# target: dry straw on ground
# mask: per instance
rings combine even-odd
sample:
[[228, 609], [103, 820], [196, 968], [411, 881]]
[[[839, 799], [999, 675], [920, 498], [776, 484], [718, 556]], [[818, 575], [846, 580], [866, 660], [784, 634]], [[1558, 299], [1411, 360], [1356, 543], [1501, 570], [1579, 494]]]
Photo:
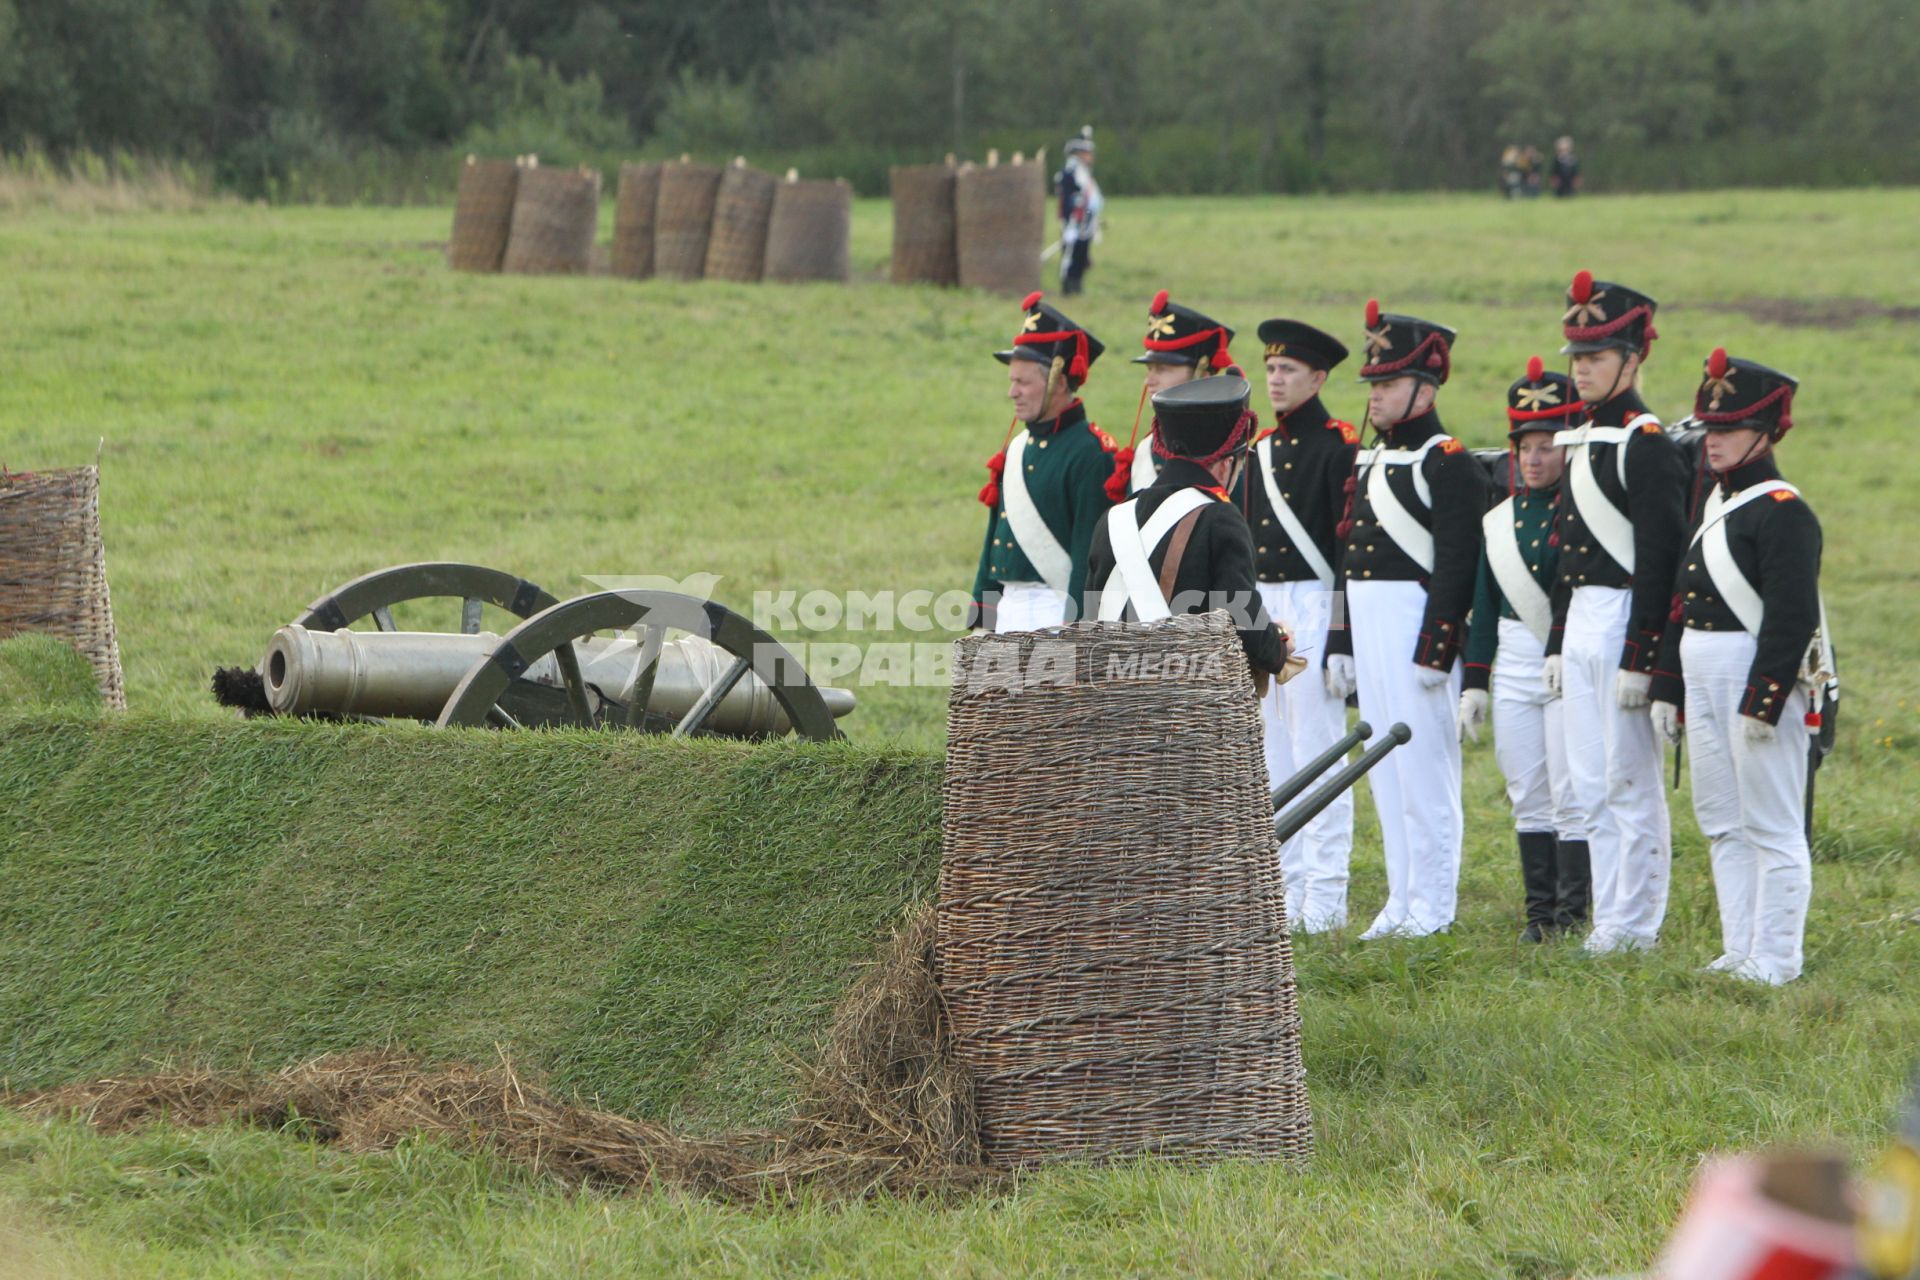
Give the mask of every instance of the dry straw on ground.
[[667, 1187], [736, 1202], [789, 1202], [804, 1193], [830, 1197], [933, 1194], [977, 1185], [996, 1176], [982, 1167], [969, 1084], [947, 1052], [944, 1009], [932, 975], [933, 914], [923, 908], [897, 933], [877, 963], [856, 981], [837, 1011], [818, 1063], [804, 1071], [796, 1117], [785, 1130], [700, 1139], [675, 1134], [661, 1126], [563, 1102], [524, 1080], [504, 1056], [497, 1067], [428, 1066], [408, 1054], [372, 1049], [326, 1056], [271, 1075], [202, 1071], [171, 1071], [9, 1095], [4, 1102], [33, 1114], [73, 1114], [110, 1133], [162, 1121], [191, 1127], [238, 1123], [278, 1129], [297, 1124], [323, 1140], [356, 1152], [382, 1151], [419, 1134], [465, 1149], [486, 1151], [569, 1185], [608, 1188]]

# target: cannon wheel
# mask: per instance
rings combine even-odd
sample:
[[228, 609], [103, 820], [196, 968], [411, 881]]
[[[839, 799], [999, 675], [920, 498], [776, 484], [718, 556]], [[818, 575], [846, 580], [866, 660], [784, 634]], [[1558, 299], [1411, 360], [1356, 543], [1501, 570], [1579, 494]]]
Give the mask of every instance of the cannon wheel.
[[[550, 652], [556, 656], [577, 723], [593, 725], [584, 685], [571, 642], [600, 631], [623, 631], [653, 621], [649, 637], [655, 656], [667, 629], [697, 630], [736, 659], [671, 730], [673, 737], [698, 733], [712, 712], [741, 679], [757, 667], [799, 737], [823, 741], [842, 737], [820, 692], [791, 653], [745, 617], [720, 604], [673, 592], [636, 590], [595, 593], [550, 606], [506, 634], [493, 652], [465, 675], [440, 714], [438, 726], [512, 723], [499, 701], [520, 674]], [[649, 662], [625, 715], [624, 728], [645, 728], [655, 666]]]
[[315, 600], [294, 622], [313, 630], [337, 631], [370, 616], [379, 631], [397, 631], [391, 611], [394, 605], [424, 599], [449, 598], [461, 600], [461, 634], [479, 634], [484, 606], [490, 604], [523, 620], [555, 605], [556, 599], [537, 585], [509, 573], [478, 565], [455, 562], [423, 562], [395, 566], [364, 575]]

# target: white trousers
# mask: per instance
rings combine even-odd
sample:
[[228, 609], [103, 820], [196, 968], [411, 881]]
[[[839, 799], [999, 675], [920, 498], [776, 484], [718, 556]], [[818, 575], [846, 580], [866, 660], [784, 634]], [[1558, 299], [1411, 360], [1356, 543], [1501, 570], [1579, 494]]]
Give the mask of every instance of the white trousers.
[[1724, 954], [1720, 966], [1776, 985], [1796, 979], [1802, 971], [1804, 930], [1811, 889], [1810, 851], [1806, 840], [1804, 803], [1809, 745], [1804, 726], [1806, 693], [1796, 688], [1785, 705], [1773, 742], [1748, 743], [1739, 709], [1757, 644], [1748, 632], [1685, 631], [1680, 651], [1686, 678], [1686, 742], [1690, 758], [1694, 808], [1699, 825], [1710, 842], [1710, 859], [1722, 926]]
[[[1294, 651], [1306, 656], [1310, 667], [1285, 684], [1272, 686], [1262, 703], [1265, 760], [1270, 784], [1275, 788], [1346, 735], [1345, 701], [1328, 694], [1321, 668], [1335, 595], [1316, 581], [1257, 584], [1268, 614], [1286, 630]], [[1353, 803], [1351, 789], [1341, 795], [1281, 847], [1280, 854], [1288, 919], [1312, 933], [1345, 925], [1352, 842]]]
[[1056, 590], [1043, 583], [1009, 582], [1002, 584], [1002, 594], [996, 614], [995, 633], [1002, 633], [1037, 630], [1064, 624], [1067, 605], [1067, 594]]
[[1504, 778], [1516, 832], [1553, 832], [1563, 839], [1581, 839], [1571, 823], [1574, 808], [1563, 733], [1562, 699], [1549, 696], [1543, 681], [1544, 646], [1521, 621], [1502, 617], [1498, 622], [1498, 644], [1491, 677], [1492, 724], [1496, 760]]
[[1656, 941], [1667, 907], [1671, 856], [1671, 836], [1662, 772], [1662, 752], [1647, 711], [1618, 709], [1615, 688], [1632, 598], [1625, 588], [1579, 587], [1573, 593], [1564, 633], [1562, 723], [1572, 802], [1568, 835], [1590, 841], [1593, 939], [1625, 946], [1650, 946]]
[[1368, 775], [1381, 827], [1389, 898], [1369, 931], [1392, 930], [1407, 935], [1427, 934], [1449, 926], [1455, 918], [1462, 843], [1461, 754], [1456, 724], [1461, 678], [1457, 664], [1449, 679], [1429, 689], [1419, 684], [1414, 657], [1429, 593], [1418, 582], [1348, 582], [1347, 597], [1361, 715], [1382, 733], [1395, 722], [1404, 722], [1412, 732], [1411, 741], [1388, 755]]

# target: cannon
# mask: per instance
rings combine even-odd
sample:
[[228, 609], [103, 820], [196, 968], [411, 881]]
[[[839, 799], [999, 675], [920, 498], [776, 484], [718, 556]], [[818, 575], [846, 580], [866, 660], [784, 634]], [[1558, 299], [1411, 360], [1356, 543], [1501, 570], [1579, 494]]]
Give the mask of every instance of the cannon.
[[[609, 728], [687, 736], [839, 738], [838, 721], [856, 706], [852, 691], [816, 685], [795, 655], [743, 616], [716, 602], [666, 590], [601, 591], [562, 602], [526, 579], [480, 565], [435, 562], [401, 565], [366, 575], [324, 595], [274, 634], [257, 669], [216, 672], [214, 688], [221, 701], [251, 713], [368, 720], [413, 719], [446, 726]], [[490, 609], [506, 617], [504, 630], [484, 630]], [[458, 617], [453, 630], [423, 628], [426, 621]]]

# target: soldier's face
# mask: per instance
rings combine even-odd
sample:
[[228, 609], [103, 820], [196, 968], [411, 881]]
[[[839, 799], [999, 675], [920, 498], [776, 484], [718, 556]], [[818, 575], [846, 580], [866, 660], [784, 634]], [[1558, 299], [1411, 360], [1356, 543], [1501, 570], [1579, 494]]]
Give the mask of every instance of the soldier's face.
[[1284, 415], [1319, 393], [1326, 379], [1326, 371], [1314, 369], [1298, 360], [1283, 356], [1273, 356], [1265, 360], [1267, 389], [1271, 405], [1277, 413]]
[[1172, 387], [1192, 380], [1196, 372], [1196, 366], [1181, 364], [1149, 363], [1146, 367], [1145, 381], [1148, 395], [1153, 395]]
[[1434, 387], [1424, 380], [1410, 376], [1401, 376], [1388, 380], [1369, 384], [1369, 418], [1375, 424], [1392, 424], [1423, 413], [1432, 406], [1434, 399]]
[[1045, 367], [1029, 360], [1015, 359], [1008, 364], [1009, 394], [1017, 419], [1029, 422], [1038, 420], [1044, 405], [1046, 390], [1047, 372]]
[[1748, 428], [1709, 431], [1705, 433], [1703, 445], [1708, 467], [1716, 473], [1724, 473], [1763, 454], [1770, 445], [1770, 439], [1765, 432]]
[[1552, 444], [1552, 431], [1534, 431], [1521, 437], [1518, 448], [1519, 466], [1524, 483], [1530, 488], [1539, 489], [1547, 488], [1559, 481], [1565, 470], [1565, 448]]
[[1585, 403], [1598, 403], [1633, 385], [1633, 373], [1640, 359], [1615, 348], [1601, 351], [1573, 355], [1571, 374], [1577, 392]]

